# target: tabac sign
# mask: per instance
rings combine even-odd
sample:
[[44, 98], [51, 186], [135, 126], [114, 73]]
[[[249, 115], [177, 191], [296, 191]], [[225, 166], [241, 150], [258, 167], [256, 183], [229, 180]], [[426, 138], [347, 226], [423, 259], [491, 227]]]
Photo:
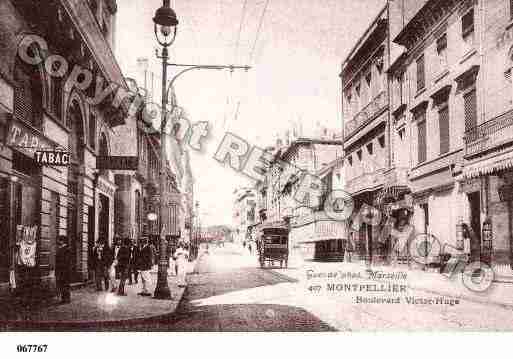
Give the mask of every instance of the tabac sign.
[[37, 163], [42, 165], [53, 166], [68, 166], [70, 163], [70, 153], [59, 150], [54, 151], [52, 150], [39, 150], [35, 152], [34, 157]]
[[[8, 128], [6, 141], [6, 145], [11, 147], [24, 154], [30, 157], [34, 157], [37, 151], [43, 152], [46, 151], [54, 152], [52, 151], [59, 146], [58, 144], [45, 137], [41, 132], [22, 122], [18, 121], [10, 121]], [[68, 160], [69, 162], [69, 155]]]
[[102, 170], [134, 170], [134, 171], [138, 169], [138, 157], [134, 156], [97, 156], [97, 169]]

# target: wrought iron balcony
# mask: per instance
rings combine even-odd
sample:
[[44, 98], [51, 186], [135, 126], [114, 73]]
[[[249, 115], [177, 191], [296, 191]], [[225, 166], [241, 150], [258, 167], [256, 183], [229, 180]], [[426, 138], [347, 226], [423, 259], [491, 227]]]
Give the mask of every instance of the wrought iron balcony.
[[494, 118], [471, 129], [466, 132], [464, 138], [466, 150], [466, 156], [471, 157], [487, 151], [499, 146], [503, 146], [513, 141], [513, 109], [512, 109]]
[[385, 109], [388, 104], [387, 98], [388, 98], [384, 90], [374, 98], [374, 99], [353, 117], [353, 119], [346, 123], [345, 128], [345, 132], [344, 136], [346, 140], [353, 136], [357, 132], [364, 126], [371, 122], [378, 115]]

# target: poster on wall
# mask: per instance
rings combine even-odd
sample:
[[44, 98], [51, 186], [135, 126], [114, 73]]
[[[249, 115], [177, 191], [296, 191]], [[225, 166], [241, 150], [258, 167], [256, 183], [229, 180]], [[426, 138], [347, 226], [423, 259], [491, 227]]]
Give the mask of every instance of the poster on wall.
[[16, 236], [16, 244], [18, 247], [17, 260], [17, 264], [21, 266], [30, 267], [35, 267], [36, 263], [37, 236], [38, 226], [31, 226], [17, 225]]

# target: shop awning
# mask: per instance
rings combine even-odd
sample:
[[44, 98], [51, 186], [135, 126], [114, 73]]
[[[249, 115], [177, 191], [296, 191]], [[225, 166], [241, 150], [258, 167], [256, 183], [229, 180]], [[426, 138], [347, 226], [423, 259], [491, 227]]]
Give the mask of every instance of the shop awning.
[[500, 171], [508, 169], [513, 168], [513, 151], [508, 151], [510, 152], [503, 153], [490, 158], [485, 159], [465, 166], [463, 170], [463, 178], [470, 179]]

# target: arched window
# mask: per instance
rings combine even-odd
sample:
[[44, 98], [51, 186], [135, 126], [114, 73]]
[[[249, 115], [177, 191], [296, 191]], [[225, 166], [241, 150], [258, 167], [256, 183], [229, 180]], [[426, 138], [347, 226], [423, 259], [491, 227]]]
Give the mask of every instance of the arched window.
[[[105, 133], [102, 133], [100, 137], [99, 146], [99, 156], [108, 156], [109, 154], [108, 145], [108, 141], [106, 136]], [[101, 170], [100, 174], [103, 175], [107, 175], [107, 170]]]
[[69, 143], [68, 145], [70, 153], [71, 160], [74, 164], [78, 164], [83, 163], [84, 159], [84, 122], [80, 106], [76, 100], [73, 100], [68, 111], [66, 122], [67, 127], [70, 129]]
[[16, 62], [14, 72], [15, 88], [14, 95], [14, 117], [18, 120], [28, 123], [37, 128], [41, 128], [42, 124], [43, 90], [43, 85], [41, 75], [38, 67], [24, 63], [20, 59], [16, 59]]

